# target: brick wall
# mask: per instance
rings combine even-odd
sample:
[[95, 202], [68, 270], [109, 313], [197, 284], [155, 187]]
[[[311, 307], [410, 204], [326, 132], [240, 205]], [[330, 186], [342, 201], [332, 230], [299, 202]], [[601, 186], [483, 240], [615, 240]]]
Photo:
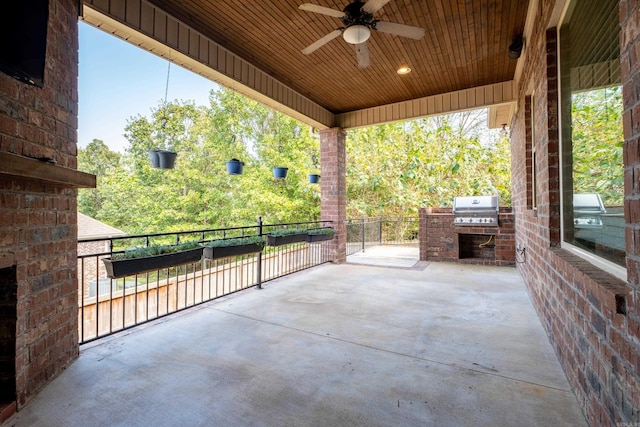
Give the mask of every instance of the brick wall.
[[332, 221], [332, 226], [336, 229], [336, 234], [329, 247], [332, 259], [339, 264], [346, 261], [346, 192], [346, 132], [338, 127], [320, 131], [321, 157], [321, 220], [326, 221]]
[[[591, 425], [611, 426], [623, 423], [640, 423], [640, 311], [638, 297], [638, 246], [636, 240], [640, 223], [640, 198], [637, 174], [640, 159], [637, 146], [640, 133], [640, 66], [637, 53], [640, 49], [640, 3], [629, 0], [620, 0], [621, 37], [625, 116], [625, 216], [627, 221], [628, 283], [617, 279], [561, 248], [560, 223], [560, 152], [558, 120], [560, 110], [563, 106], [558, 97], [557, 34], [554, 28], [547, 30], [556, 1], [542, 0], [539, 6], [532, 36], [526, 41], [524, 73], [518, 88], [518, 110], [512, 125], [512, 198], [517, 221], [516, 242], [526, 248], [525, 262], [517, 264], [543, 325]], [[537, 211], [528, 203], [527, 176], [532, 164], [527, 165], [527, 135], [533, 135], [532, 148], [536, 153], [536, 171]], [[527, 97], [532, 94], [533, 121], [531, 130], [527, 126]]]
[[[76, 190], [36, 182], [0, 177], [0, 221], [2, 228], [0, 235], [0, 258], [3, 264], [16, 265], [17, 293], [16, 353], [15, 359], [17, 407], [22, 406], [41, 388], [78, 356], [76, 244], [77, 235], [76, 216]], [[77, 90], [77, 0], [57, 0], [49, 2], [49, 19], [44, 88], [31, 87], [0, 72], [0, 151], [32, 157], [52, 157], [60, 166], [76, 168]]]
[[[451, 208], [422, 208], [419, 213], [420, 219], [420, 229], [419, 233], [420, 247], [420, 259], [426, 261], [443, 261], [490, 265], [515, 265], [515, 220], [510, 208], [500, 208], [499, 217], [499, 227], [484, 227], [456, 226]], [[492, 236], [492, 241], [485, 249], [481, 250], [480, 246], [487, 241]], [[465, 242], [470, 245], [468, 250], [464, 250]]]

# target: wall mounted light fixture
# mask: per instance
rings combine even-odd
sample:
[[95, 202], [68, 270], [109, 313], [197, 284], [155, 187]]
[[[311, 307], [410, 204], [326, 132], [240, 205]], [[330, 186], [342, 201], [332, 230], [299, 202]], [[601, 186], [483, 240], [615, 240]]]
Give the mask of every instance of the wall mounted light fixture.
[[524, 45], [524, 41], [522, 36], [518, 36], [513, 39], [513, 40], [512, 44], [508, 47], [508, 55], [510, 59], [514, 59], [515, 60], [519, 58], [521, 54]]

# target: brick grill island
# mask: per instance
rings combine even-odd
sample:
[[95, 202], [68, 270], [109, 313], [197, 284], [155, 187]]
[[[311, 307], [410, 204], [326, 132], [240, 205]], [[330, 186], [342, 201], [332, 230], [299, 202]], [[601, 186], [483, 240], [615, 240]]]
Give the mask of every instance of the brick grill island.
[[[501, 207], [498, 214], [499, 227], [491, 226], [457, 226], [454, 222], [454, 215], [451, 208], [420, 208], [420, 260], [427, 261], [442, 261], [501, 266], [510, 265], [515, 265], [515, 218], [511, 208]], [[489, 241], [484, 247], [480, 246]]]

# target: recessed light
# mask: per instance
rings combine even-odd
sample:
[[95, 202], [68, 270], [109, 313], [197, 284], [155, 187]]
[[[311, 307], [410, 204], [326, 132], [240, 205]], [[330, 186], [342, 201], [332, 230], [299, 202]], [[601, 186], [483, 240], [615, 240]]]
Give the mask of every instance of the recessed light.
[[408, 65], [404, 64], [397, 69], [397, 73], [401, 75], [403, 75], [407, 74], [411, 72], [411, 68]]

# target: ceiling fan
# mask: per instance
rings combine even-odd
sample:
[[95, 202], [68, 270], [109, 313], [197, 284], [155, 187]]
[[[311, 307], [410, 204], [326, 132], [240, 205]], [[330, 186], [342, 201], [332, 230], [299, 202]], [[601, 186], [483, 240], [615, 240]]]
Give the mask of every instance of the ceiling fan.
[[308, 3], [300, 5], [298, 9], [333, 17], [340, 18], [344, 26], [340, 27], [303, 49], [302, 53], [306, 55], [310, 54], [322, 46], [341, 35], [346, 42], [354, 45], [359, 68], [367, 68], [370, 64], [367, 42], [371, 34], [371, 30], [387, 33], [418, 40], [424, 36], [425, 30], [421, 28], [397, 23], [378, 20], [374, 19], [373, 15], [391, 0], [370, 0], [366, 2], [356, 0], [346, 6], [343, 11]]

